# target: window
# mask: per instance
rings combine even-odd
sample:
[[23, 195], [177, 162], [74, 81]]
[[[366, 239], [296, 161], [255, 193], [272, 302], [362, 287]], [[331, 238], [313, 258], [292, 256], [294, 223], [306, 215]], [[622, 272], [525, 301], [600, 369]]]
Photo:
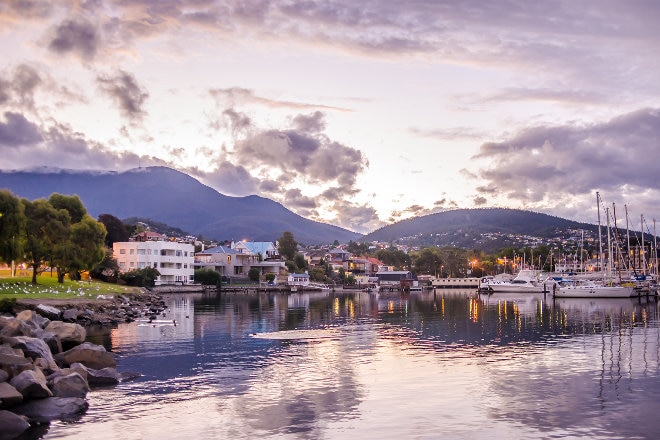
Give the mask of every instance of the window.
[[129, 267], [132, 268], [134, 267], [134, 262], [131, 261], [129, 264]]
[[184, 257], [187, 257], [188, 256], [188, 252], [186, 251], [184, 251]]
[[185, 263], [184, 262], [183, 268], [186, 269], [187, 269], [188, 265]]
[[138, 255], [146, 255], [146, 250], [144, 249], [138, 249], [137, 252]]
[[177, 269], [181, 269], [182, 265], [181, 263], [176, 263], [176, 267]]
[[134, 255], [134, 251], [136, 250], [131, 248], [129, 252], [131, 254], [129, 255]]
[[145, 268], [146, 264], [145, 262], [140, 262], [139, 261], [138, 266], [140, 269]]
[[158, 263], [156, 262], [153, 263], [153, 268], [157, 268], [158, 267]]
[[120, 249], [119, 253], [123, 255], [124, 254], [126, 254], [126, 249], [122, 248], [123, 249]]
[[182, 255], [182, 251], [178, 250], [176, 252], [176, 256], [179, 257], [183, 256]]

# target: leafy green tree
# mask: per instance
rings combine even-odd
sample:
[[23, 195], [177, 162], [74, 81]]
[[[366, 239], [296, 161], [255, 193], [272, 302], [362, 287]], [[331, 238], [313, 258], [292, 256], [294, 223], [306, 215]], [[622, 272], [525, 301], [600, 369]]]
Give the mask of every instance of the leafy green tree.
[[102, 261], [95, 266], [90, 272], [90, 274], [93, 278], [108, 282], [116, 283], [118, 279], [119, 269], [117, 261], [113, 256], [113, 250], [105, 248], [105, 255]]
[[49, 197], [48, 201], [56, 210], [64, 209], [69, 213], [71, 224], [80, 222], [87, 213], [86, 209], [80, 199], [77, 195], [70, 196], [54, 193]]
[[104, 259], [106, 253], [104, 244], [105, 240], [106, 232], [105, 226], [88, 215], [84, 215], [80, 222], [71, 225], [70, 230], [70, 243], [74, 245], [72, 258], [64, 268], [69, 274], [71, 279], [80, 279], [80, 271], [85, 270], [90, 270]]
[[53, 260], [56, 249], [68, 239], [68, 226], [70, 222], [69, 213], [65, 210], [56, 210], [46, 199], [38, 199], [32, 202], [26, 199], [21, 199], [26, 217], [25, 242], [26, 261], [32, 269], [32, 283], [37, 284], [37, 274], [41, 272], [41, 268], [44, 262]]
[[365, 256], [369, 255], [369, 243], [361, 243], [355, 242], [351, 240], [347, 245], [346, 250], [352, 254], [358, 256]]
[[298, 244], [291, 232], [285, 231], [278, 241], [278, 250], [279, 254], [287, 260], [294, 260], [295, 256], [298, 251]]
[[265, 278], [268, 283], [273, 283], [276, 277], [276, 274], [274, 273], [267, 273], [266, 275], [265, 273]]
[[23, 242], [26, 220], [24, 212], [24, 207], [18, 197], [16, 197], [10, 192], [6, 190], [0, 190], [0, 259], [11, 265], [11, 276], [15, 277], [15, 261], [22, 257], [23, 251]]
[[105, 254], [104, 245], [106, 233], [105, 226], [88, 215], [86, 209], [77, 195], [70, 196], [54, 193], [50, 197], [48, 202], [56, 209], [68, 213], [69, 222], [65, 224], [66, 236], [58, 239], [54, 246], [51, 259], [51, 265], [55, 266], [57, 270], [58, 283], [63, 283], [65, 274], [69, 274], [70, 278], [74, 280], [80, 280], [80, 271], [86, 269], [90, 270], [98, 263], [103, 260]]
[[308, 265], [306, 260], [303, 254], [301, 253], [297, 253], [294, 258], [294, 262], [296, 266], [299, 270], [303, 270], [307, 269]]
[[217, 285], [221, 283], [221, 275], [219, 271], [205, 268], [201, 268], [203, 269], [198, 269], [194, 271], [194, 277], [195, 281], [203, 285]]
[[148, 287], [153, 287], [155, 284], [155, 280], [161, 275], [157, 269], [150, 267], [145, 268], [126, 272], [121, 274], [120, 277], [126, 284], [131, 286]]
[[413, 266], [418, 274], [427, 274], [436, 275], [440, 270], [443, 263], [443, 259], [439, 248], [435, 247], [427, 247], [412, 255]]
[[105, 226], [107, 233], [105, 243], [107, 247], [111, 248], [115, 242], [125, 242], [129, 240], [130, 235], [127, 226], [118, 218], [110, 214], [100, 214], [97, 220]]
[[411, 264], [411, 258], [408, 254], [401, 250], [391, 247], [387, 249], [381, 249], [376, 252], [376, 258], [377, 258], [384, 263], [389, 266], [394, 266], [398, 270], [400, 270], [410, 266]]
[[326, 272], [324, 268], [320, 267], [316, 267], [309, 270], [310, 281], [319, 282], [328, 282], [329, 278], [326, 276]]
[[259, 281], [261, 272], [259, 268], [253, 267], [249, 269], [248, 273], [248, 277], [251, 281], [255, 281], [255, 282]]

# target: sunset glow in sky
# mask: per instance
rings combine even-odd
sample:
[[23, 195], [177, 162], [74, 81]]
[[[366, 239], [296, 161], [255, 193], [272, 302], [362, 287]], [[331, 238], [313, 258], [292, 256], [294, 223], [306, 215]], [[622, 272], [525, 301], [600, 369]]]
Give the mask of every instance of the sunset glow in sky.
[[597, 190], [606, 203], [626, 204], [638, 230], [640, 213], [652, 222], [660, 213], [660, 3], [653, 1], [412, 1], [290, 0], [286, 1], [158, 0], [7, 0], [0, 3], [0, 170], [50, 167], [118, 172], [140, 166], [163, 165], [183, 171], [228, 196], [257, 194], [279, 202], [302, 216], [362, 232], [408, 217], [457, 208], [488, 207], [522, 208], [595, 224]]

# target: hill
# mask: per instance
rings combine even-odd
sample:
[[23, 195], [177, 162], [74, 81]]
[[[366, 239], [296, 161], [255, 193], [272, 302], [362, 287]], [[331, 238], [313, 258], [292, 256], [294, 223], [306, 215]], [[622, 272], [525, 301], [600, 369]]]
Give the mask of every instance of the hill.
[[222, 194], [184, 173], [165, 167], [136, 168], [125, 172], [90, 172], [63, 170], [17, 171], [0, 171], [0, 188], [7, 188], [17, 196], [32, 200], [56, 193], [79, 196], [90, 214], [95, 217], [103, 213], [111, 214], [121, 219], [132, 217], [147, 218], [180, 228], [191, 234], [217, 240], [234, 239], [246, 239], [256, 241], [273, 241], [280, 237], [284, 231], [291, 231], [298, 242], [306, 244], [332, 243], [335, 239], [341, 242], [360, 239], [360, 234], [335, 226], [306, 219], [290, 211], [280, 204], [260, 196], [233, 197]]
[[585, 231], [585, 237], [597, 235], [597, 225], [577, 222], [545, 214], [522, 210], [499, 208], [490, 208], [486, 209], [457, 209], [404, 220], [381, 228], [363, 237], [360, 241], [398, 242], [416, 246], [455, 246], [470, 249], [481, 249], [487, 251], [494, 251], [507, 246], [520, 246], [529, 245], [544, 239], [565, 238], [576, 235], [578, 230]]

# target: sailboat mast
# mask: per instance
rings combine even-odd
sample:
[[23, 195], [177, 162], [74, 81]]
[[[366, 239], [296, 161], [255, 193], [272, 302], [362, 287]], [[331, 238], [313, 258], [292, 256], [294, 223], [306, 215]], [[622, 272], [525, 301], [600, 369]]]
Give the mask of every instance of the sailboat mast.
[[653, 228], [654, 234], [654, 249], [653, 253], [654, 259], [654, 273], [657, 278], [658, 272], [658, 268], [657, 263], [658, 265], [657, 252], [657, 244], [656, 225], [656, 221], [657, 220], [653, 219], [654, 225], [654, 230]]
[[646, 261], [645, 252], [644, 231], [644, 219], [643, 214], [640, 214], [640, 220], [641, 240], [641, 244], [640, 248], [641, 254], [640, 256], [643, 267], [643, 274], [645, 277], [646, 273], [647, 265]]
[[601, 228], [600, 205], [600, 199], [599, 192], [596, 193], [597, 198], [597, 202], [598, 224], [598, 232], [599, 254], [599, 269], [602, 273], [604, 269], [603, 266], [604, 263], [603, 260], [602, 239], [601, 234]]
[[611, 283], [612, 265], [612, 252], [611, 241], [610, 224], [610, 220], [609, 207], [606, 207], [606, 219], [607, 241], [607, 249], [608, 253], [607, 266], [607, 276], [611, 279], [609, 280]]
[[616, 254], [616, 267], [619, 280], [621, 282], [621, 263], [620, 258], [621, 254], [619, 242], [620, 244], [619, 232], [617, 223], [615, 203], [613, 203], [613, 214], [614, 236], [614, 241], [613, 249], [616, 249], [615, 256]]
[[624, 204], [626, 221], [627, 246], [627, 254], [628, 266], [629, 272], [634, 271], [634, 262], [631, 257], [632, 257], [631, 249], [630, 244], [629, 221], [628, 216], [627, 204]]

